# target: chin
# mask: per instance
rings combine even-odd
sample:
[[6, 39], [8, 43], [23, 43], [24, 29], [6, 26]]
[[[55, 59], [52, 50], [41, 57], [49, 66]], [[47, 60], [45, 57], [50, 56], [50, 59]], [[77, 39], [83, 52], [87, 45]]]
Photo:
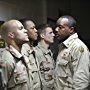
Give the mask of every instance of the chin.
[[28, 42], [29, 40], [30, 39], [25, 39], [24, 42]]
[[50, 41], [50, 43], [54, 43], [54, 41]]
[[32, 39], [35, 41], [38, 39], [36, 38]]

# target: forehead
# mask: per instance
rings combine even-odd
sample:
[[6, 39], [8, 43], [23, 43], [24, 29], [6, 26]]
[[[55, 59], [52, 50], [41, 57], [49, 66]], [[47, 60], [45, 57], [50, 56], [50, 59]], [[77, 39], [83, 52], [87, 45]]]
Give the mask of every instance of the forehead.
[[6, 25], [9, 30], [13, 30], [19, 28], [19, 27], [23, 27], [23, 25], [21, 24], [22, 23], [17, 20], [11, 20], [7, 22]]
[[44, 30], [46, 30], [46, 33], [52, 32], [53, 31], [51, 27], [48, 27]]
[[31, 27], [36, 25], [31, 21], [26, 21], [26, 25]]
[[17, 21], [15, 22], [16, 26], [20, 26], [18, 27], [23, 26], [21, 22]]
[[59, 24], [63, 25], [68, 23], [68, 19], [66, 18], [60, 18], [57, 20], [57, 24]]

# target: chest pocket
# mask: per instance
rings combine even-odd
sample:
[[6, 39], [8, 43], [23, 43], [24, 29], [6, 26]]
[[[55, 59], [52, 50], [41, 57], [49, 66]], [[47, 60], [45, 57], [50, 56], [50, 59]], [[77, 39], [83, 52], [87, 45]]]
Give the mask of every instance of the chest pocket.
[[71, 56], [70, 53], [71, 53], [70, 49], [63, 49], [59, 54], [57, 59], [56, 70], [58, 71], [56, 71], [60, 77], [66, 77], [71, 76], [71, 68], [70, 70], [71, 66], [71, 65], [70, 61], [71, 63], [70, 59], [71, 61], [70, 56]]
[[70, 50], [68, 49], [64, 49], [64, 50], [60, 52], [58, 56], [57, 61], [59, 65], [67, 65], [70, 60]]
[[54, 67], [53, 64], [53, 60], [50, 56], [50, 55], [47, 54], [47, 55], [44, 54], [43, 60], [40, 65], [41, 72], [43, 76], [43, 79], [44, 77], [45, 81], [49, 81], [53, 79], [54, 75], [53, 77], [53, 71]]

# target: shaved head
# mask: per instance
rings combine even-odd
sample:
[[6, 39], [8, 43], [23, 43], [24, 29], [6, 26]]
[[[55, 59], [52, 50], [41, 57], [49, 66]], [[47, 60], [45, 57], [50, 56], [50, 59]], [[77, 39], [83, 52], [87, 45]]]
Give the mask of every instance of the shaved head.
[[14, 28], [15, 30], [17, 26], [16, 22], [20, 22], [17, 20], [12, 20], [5, 22], [1, 27], [1, 34], [2, 38], [5, 38], [7, 35], [9, 31], [14, 31]]
[[17, 24], [14, 22], [20, 22], [17, 20], [12, 20], [5, 22], [1, 27], [2, 31], [4, 29], [6, 31], [11, 30], [15, 28], [16, 28]]
[[12, 20], [5, 22], [1, 27], [1, 35], [3, 39], [7, 42], [8, 42], [12, 43], [10, 42], [11, 40], [17, 43], [20, 43], [20, 41], [22, 45], [23, 42], [29, 41], [27, 33], [27, 31], [24, 27], [20, 21], [16, 20]]

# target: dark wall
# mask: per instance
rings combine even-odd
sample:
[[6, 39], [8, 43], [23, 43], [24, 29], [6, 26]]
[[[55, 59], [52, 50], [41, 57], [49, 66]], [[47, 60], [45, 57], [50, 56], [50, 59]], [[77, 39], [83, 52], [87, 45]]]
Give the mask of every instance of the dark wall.
[[64, 15], [67, 14], [72, 15], [77, 21], [77, 27], [78, 25], [77, 30], [79, 35], [82, 40], [86, 43], [89, 48], [90, 48], [90, 22], [89, 24], [90, 18], [90, 0], [47, 0], [48, 4], [47, 2], [47, 17], [49, 18], [53, 18], [51, 19], [56, 20], [58, 16]]
[[89, 24], [90, 18], [90, 0], [22, 0], [24, 1], [20, 0], [0, 0], [0, 20], [5, 20], [3, 21], [13, 18], [20, 18], [20, 19], [24, 17], [32, 17], [35, 21], [37, 25], [47, 21], [46, 19], [49, 18], [53, 20], [56, 20], [58, 16], [64, 15], [67, 14], [74, 16], [76, 18], [78, 27], [77, 29], [81, 38], [87, 43], [88, 47], [90, 47], [90, 22]]

